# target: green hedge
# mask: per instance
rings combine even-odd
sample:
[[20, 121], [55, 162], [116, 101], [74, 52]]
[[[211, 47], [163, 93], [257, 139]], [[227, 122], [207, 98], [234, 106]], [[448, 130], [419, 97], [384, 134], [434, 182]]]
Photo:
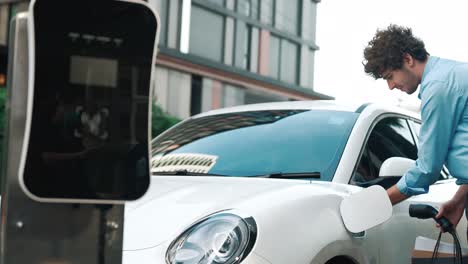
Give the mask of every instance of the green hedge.
[[154, 138], [160, 134], [164, 131], [177, 123], [182, 120], [175, 117], [169, 115], [162, 110], [161, 107], [156, 104], [153, 104], [152, 111], [152, 138]]

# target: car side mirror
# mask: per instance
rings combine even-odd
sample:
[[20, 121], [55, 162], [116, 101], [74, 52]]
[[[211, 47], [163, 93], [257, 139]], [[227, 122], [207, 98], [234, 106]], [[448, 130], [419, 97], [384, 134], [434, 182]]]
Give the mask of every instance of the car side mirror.
[[403, 176], [415, 163], [415, 161], [411, 159], [400, 157], [391, 157], [384, 161], [379, 171], [379, 177], [396, 177]]
[[352, 194], [344, 199], [341, 203], [340, 208], [340, 212], [345, 226], [347, 230], [353, 233], [360, 233], [385, 222], [392, 216], [393, 207], [385, 189], [379, 185], [375, 185]]

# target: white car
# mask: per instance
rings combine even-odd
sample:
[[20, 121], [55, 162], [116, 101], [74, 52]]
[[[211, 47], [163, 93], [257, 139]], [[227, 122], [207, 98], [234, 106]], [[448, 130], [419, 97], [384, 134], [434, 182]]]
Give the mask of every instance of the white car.
[[[451, 197], [457, 189], [454, 180], [444, 168], [440, 180], [431, 187], [428, 194], [415, 196], [393, 207], [393, 216], [385, 223], [358, 233], [352, 233], [345, 227], [340, 211], [340, 203], [351, 194], [373, 185], [378, 185], [387, 188], [395, 184], [412, 162], [404, 159], [388, 159], [392, 157], [417, 159], [417, 143], [420, 122], [416, 114], [398, 108], [368, 104], [355, 106], [339, 104], [333, 101], [299, 101], [248, 105], [211, 111], [190, 118], [165, 132], [153, 141], [153, 174], [148, 192], [140, 199], [125, 206], [123, 263], [209, 264], [240, 263], [256, 264], [315, 263], [320, 264], [409, 263], [416, 236], [423, 236], [436, 239], [439, 231], [432, 219], [422, 220], [409, 217], [408, 208], [411, 203], [425, 203], [436, 207]], [[457, 228], [462, 246], [466, 246], [466, 222], [464, 217]], [[385, 169], [380, 167], [387, 160]], [[451, 242], [450, 236], [443, 239]]]

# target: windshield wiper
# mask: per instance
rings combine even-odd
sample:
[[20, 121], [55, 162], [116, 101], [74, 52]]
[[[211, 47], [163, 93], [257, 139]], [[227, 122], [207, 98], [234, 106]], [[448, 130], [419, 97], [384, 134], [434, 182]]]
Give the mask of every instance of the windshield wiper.
[[151, 173], [153, 176], [158, 175], [181, 175], [198, 176], [228, 176], [226, 175], [218, 174], [199, 172], [191, 172], [187, 170], [177, 170], [175, 171], [167, 171], [155, 172], [151, 172]]
[[310, 178], [319, 179], [321, 175], [321, 173], [319, 172], [305, 172], [291, 173], [287, 173], [278, 172], [274, 173], [255, 176], [258, 177], [272, 178], [285, 179], [301, 179]]

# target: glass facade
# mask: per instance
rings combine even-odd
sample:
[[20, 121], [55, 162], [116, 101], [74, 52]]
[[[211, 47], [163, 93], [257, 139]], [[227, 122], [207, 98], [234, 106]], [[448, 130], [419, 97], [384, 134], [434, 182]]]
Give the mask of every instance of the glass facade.
[[309, 74], [307, 74], [307, 86], [309, 87], [313, 87], [314, 77], [313, 70], [314, 68], [312, 63], [315, 61], [315, 53], [314, 51], [309, 49], [308, 52], [308, 61], [312, 62], [310, 63], [308, 69]]
[[280, 79], [282, 81], [290, 83], [297, 83], [298, 69], [298, 45], [293, 42], [274, 36], [270, 36], [269, 57], [269, 76], [276, 79]]
[[250, 55], [249, 62], [250, 60], [249, 68], [251, 72], [257, 72], [258, 67], [259, 49], [259, 29], [254, 27], [251, 28], [250, 37], [250, 52], [249, 57]]
[[163, 109], [169, 114], [181, 118], [188, 118], [191, 114], [191, 108], [192, 76], [189, 74], [161, 67], [156, 67], [155, 78], [156, 83], [154, 93], [155, 103]]
[[237, 0], [237, 12], [245, 16], [250, 16], [251, 10], [251, 4], [250, 0]]
[[273, 23], [274, 0], [263, 0], [261, 1], [260, 10], [260, 19], [261, 23], [263, 23], [267, 25], [272, 25]]
[[247, 90], [245, 91], [244, 102], [242, 103], [247, 104], [264, 103], [269, 102], [284, 101], [288, 101], [287, 97], [270, 94], [267, 94], [263, 92], [252, 90]]
[[167, 42], [167, 25], [168, 19], [167, 21], [168, 9], [168, 4], [169, 6], [168, 0], [149, 0], [149, 4], [155, 7], [155, 8], [158, 12], [160, 20], [160, 22], [159, 29], [160, 27], [159, 43], [160, 45], [165, 46]]
[[230, 17], [226, 17], [225, 21], [224, 44], [224, 63], [228, 65], [233, 65], [234, 49], [234, 43], [235, 37], [234, 39], [235, 33], [235, 21], [234, 19]]
[[[172, 114], [182, 117], [222, 107], [251, 103], [291, 100], [299, 99], [293, 96], [278, 96], [277, 92], [266, 89], [257, 92], [254, 84], [251, 88], [248, 84], [226, 81], [223, 73], [226, 69], [240, 78], [266, 80], [273, 86], [304, 89], [313, 92], [314, 55], [317, 48], [315, 44], [316, 1], [310, 0], [191, 0], [189, 6], [184, 5], [185, 0], [149, 0], [159, 11], [162, 23], [160, 39], [160, 46], [186, 53], [187, 49], [182, 49], [182, 40], [187, 39], [186, 47], [188, 47], [187, 60], [191, 63], [205, 65], [217, 71], [220, 77], [215, 77], [198, 72], [189, 75], [183, 81], [185, 89], [182, 94], [176, 91], [171, 92], [169, 88], [164, 92], [157, 88], [160, 97], [166, 96], [167, 109]], [[191, 96], [185, 108], [180, 105], [170, 108], [170, 102], [180, 95]], [[190, 14], [189, 25], [180, 17], [175, 19], [172, 15], [186, 13], [188, 10]], [[166, 77], [166, 83], [177, 82], [173, 79]], [[172, 69], [166, 68], [168, 77]], [[182, 32], [184, 28], [189, 28], [186, 33]]]
[[280, 73], [280, 80], [290, 83], [297, 83], [297, 70], [298, 48], [297, 44], [287, 40], [282, 39], [281, 43], [281, 47], [280, 52], [281, 56]]
[[192, 6], [191, 13], [190, 29], [189, 52], [199, 56], [218, 61], [222, 61], [223, 47], [224, 17], [196, 6]]
[[251, 8], [250, 17], [253, 19], [258, 20], [259, 18], [259, 5], [260, 0], [251, 0]]
[[269, 70], [268, 72], [270, 77], [277, 79], [279, 78], [279, 74], [280, 56], [279, 57], [280, 51], [280, 39], [274, 36], [270, 36], [269, 55]]
[[[308, 88], [313, 88], [313, 77], [303, 76], [313, 74], [313, 63], [309, 60], [314, 58], [313, 54], [309, 55], [304, 50], [314, 53], [317, 47], [313, 43], [315, 36], [316, 1], [308, 0], [218, 0], [192, 0], [190, 8], [190, 23], [188, 52], [199, 57], [222, 63], [249, 72], [258, 73], [281, 82]], [[167, 20], [167, 10], [171, 11], [177, 2], [178, 8], [183, 8], [182, 0], [175, 1], [161, 0], [152, 0], [160, 10], [161, 20]], [[167, 27], [163, 27], [161, 33], [161, 45], [165, 45], [167, 41]], [[265, 49], [268, 58], [262, 61], [260, 57], [261, 49]], [[262, 40], [261, 35], [262, 30], [268, 32], [268, 37]], [[307, 71], [298, 71], [307, 65]]]
[[228, 84], [223, 85], [222, 103], [222, 107], [228, 107], [240, 105], [244, 104], [245, 98], [245, 89], [244, 89]]
[[275, 11], [275, 27], [282, 31], [285, 31], [293, 34], [297, 34], [299, 32], [298, 28], [299, 24], [299, 18], [300, 18], [298, 9], [299, 5], [299, 0], [276, 0]]
[[217, 5], [223, 6], [225, 4], [224, 2], [226, 1], [222, 0], [203, 0], [205, 1], [212, 4]]
[[235, 58], [235, 66], [246, 69], [248, 69], [249, 65], [249, 46], [250, 28], [246, 23], [240, 20], [237, 20], [236, 25], [236, 35]]

